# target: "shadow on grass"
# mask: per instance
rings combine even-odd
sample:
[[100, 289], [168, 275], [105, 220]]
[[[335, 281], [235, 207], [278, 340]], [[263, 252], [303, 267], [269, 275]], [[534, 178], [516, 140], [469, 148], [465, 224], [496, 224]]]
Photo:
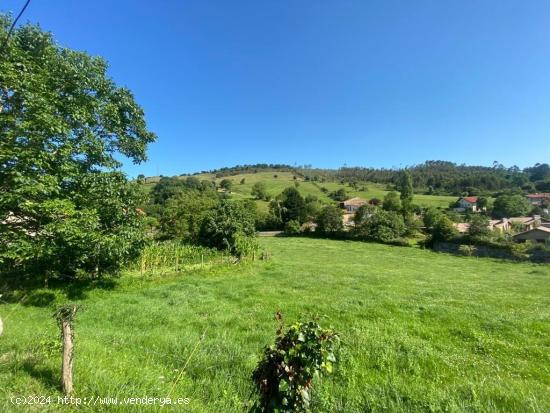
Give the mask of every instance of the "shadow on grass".
[[84, 279], [73, 278], [57, 279], [51, 279], [46, 282], [38, 278], [24, 277], [20, 275], [8, 274], [0, 273], [0, 293], [1, 297], [0, 302], [9, 303], [19, 303], [25, 306], [40, 307], [46, 307], [55, 302], [57, 296], [60, 294], [64, 295], [68, 300], [78, 300], [86, 298], [88, 292], [96, 289], [105, 290], [112, 290], [117, 287], [118, 282], [117, 278], [112, 277], [108, 278]]
[[23, 371], [33, 378], [40, 381], [44, 386], [49, 388], [52, 390], [61, 391], [60, 378], [60, 371], [54, 371], [53, 369], [46, 367], [38, 367], [35, 361], [27, 360], [22, 363], [21, 367]]

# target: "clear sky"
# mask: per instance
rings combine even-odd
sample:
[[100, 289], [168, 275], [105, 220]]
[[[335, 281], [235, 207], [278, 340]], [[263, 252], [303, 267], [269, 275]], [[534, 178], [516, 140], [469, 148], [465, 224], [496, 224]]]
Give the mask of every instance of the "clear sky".
[[[344, 164], [381, 167], [404, 166], [435, 158], [460, 163], [490, 165], [494, 161], [524, 167], [539, 162], [550, 162], [550, 1], [544, 0], [347, 1], [343, 0], [227, 1], [32, 0], [22, 21], [39, 22], [44, 29], [52, 31], [60, 44], [105, 57], [110, 64], [109, 74], [120, 84], [130, 88], [145, 111], [150, 129], [158, 134], [158, 141], [149, 148], [149, 162], [138, 166], [124, 165], [129, 175], [170, 175], [244, 163], [310, 164], [320, 167], [338, 167]], [[25, 1], [0, 1], [0, 11], [18, 11]]]

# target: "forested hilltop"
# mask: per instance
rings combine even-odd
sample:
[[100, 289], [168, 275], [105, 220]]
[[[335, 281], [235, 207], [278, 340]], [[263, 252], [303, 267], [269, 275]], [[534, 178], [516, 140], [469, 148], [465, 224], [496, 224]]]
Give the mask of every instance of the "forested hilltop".
[[[420, 193], [439, 195], [473, 195], [492, 194], [502, 191], [525, 192], [550, 192], [550, 166], [546, 163], [538, 163], [531, 167], [521, 169], [517, 166], [507, 167], [497, 162], [490, 166], [475, 166], [437, 160], [403, 168], [410, 173], [416, 191]], [[198, 172], [192, 175], [211, 174], [218, 178], [262, 171], [285, 171], [297, 174], [306, 180], [321, 182], [338, 180], [344, 183], [370, 182], [391, 185], [395, 185], [398, 181], [402, 169], [392, 168], [374, 168], [353, 166], [345, 166], [338, 169], [328, 169], [314, 168], [310, 165], [296, 166], [281, 164], [262, 164], [240, 165], [207, 171]]]

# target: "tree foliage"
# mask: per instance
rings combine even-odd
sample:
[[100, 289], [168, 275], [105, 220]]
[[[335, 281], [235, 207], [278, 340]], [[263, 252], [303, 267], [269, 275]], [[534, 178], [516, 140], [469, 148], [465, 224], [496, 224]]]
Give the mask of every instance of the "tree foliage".
[[231, 191], [231, 190], [233, 186], [233, 181], [230, 179], [225, 178], [220, 181], [220, 188], [221, 188], [227, 191]]
[[468, 232], [471, 237], [476, 237], [478, 238], [488, 236], [491, 232], [489, 228], [489, 219], [485, 215], [477, 213], [479, 214], [474, 214], [470, 216], [469, 224], [470, 224]]
[[399, 178], [398, 189], [400, 193], [400, 198], [402, 206], [405, 210], [410, 210], [413, 200], [413, 183], [411, 175], [407, 170], [403, 170], [400, 174]]
[[394, 211], [387, 211], [383, 209], [376, 208], [370, 216], [357, 226], [355, 227], [355, 231], [359, 236], [376, 241], [385, 242], [391, 242], [396, 240], [405, 234], [406, 230], [405, 224], [402, 215]]
[[494, 202], [493, 209], [493, 214], [496, 218], [513, 217], [523, 216], [527, 215], [531, 211], [532, 207], [530, 203], [523, 196], [519, 195], [503, 195], [496, 198]]
[[383, 202], [383, 209], [387, 211], [392, 211], [396, 212], [401, 211], [402, 207], [401, 201], [398, 193], [394, 191], [389, 191], [385, 196]]
[[282, 208], [281, 213], [281, 217], [283, 222], [285, 223], [291, 220], [295, 220], [301, 223], [305, 222], [307, 215], [306, 203], [305, 200], [297, 189], [293, 187], [288, 187], [282, 192], [280, 197], [281, 199], [280, 203]]
[[328, 196], [332, 199], [340, 202], [344, 201], [349, 198], [348, 197], [346, 190], [343, 188], [341, 188], [337, 190], [330, 193], [329, 194]]
[[255, 237], [255, 232], [254, 217], [239, 201], [222, 200], [216, 207], [208, 213], [202, 222], [199, 236], [199, 240], [203, 245], [221, 250], [227, 250], [231, 253], [238, 253], [238, 243], [242, 237]]
[[441, 211], [436, 208], [432, 207], [425, 209], [423, 216], [423, 221], [424, 225], [429, 232], [432, 230], [439, 220], [440, 218], [443, 214]]
[[263, 182], [256, 182], [253, 186], [251, 191], [251, 195], [255, 197], [256, 199], [260, 200], [264, 200], [268, 198], [267, 188], [265, 183]]
[[169, 238], [177, 238], [189, 242], [194, 243], [198, 241], [200, 229], [203, 220], [211, 209], [215, 207], [219, 201], [217, 194], [213, 191], [200, 191], [192, 189], [180, 193], [168, 199], [160, 220], [160, 228], [162, 237]]
[[453, 223], [446, 215], [441, 215], [435, 224], [432, 229], [431, 234], [432, 241], [450, 241], [458, 235], [458, 232]]
[[[129, 89], [118, 87], [106, 74], [107, 64], [103, 59], [58, 46], [51, 35], [32, 25], [26, 25], [15, 30], [0, 62], [0, 191], [0, 219], [3, 223], [0, 232], [0, 261], [6, 269], [28, 271], [33, 270], [55, 275], [74, 275], [77, 271], [94, 272], [115, 271], [136, 255], [143, 241], [135, 189], [117, 169], [121, 165], [116, 156], [123, 155], [138, 163], [146, 159], [146, 147], [156, 136], [147, 130], [142, 109], [137, 105]], [[5, 37], [10, 18], [0, 17], [0, 37]]]
[[333, 205], [327, 205], [320, 210], [316, 218], [316, 222], [317, 226], [316, 231], [324, 233], [331, 233], [343, 231], [343, 210]]

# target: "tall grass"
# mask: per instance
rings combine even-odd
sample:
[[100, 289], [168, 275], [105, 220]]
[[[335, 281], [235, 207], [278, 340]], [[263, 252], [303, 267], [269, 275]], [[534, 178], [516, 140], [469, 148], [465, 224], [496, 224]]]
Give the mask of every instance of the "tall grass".
[[169, 272], [180, 272], [201, 266], [211, 265], [215, 263], [223, 263], [228, 259], [227, 255], [217, 250], [204, 247], [186, 244], [176, 241], [166, 241], [162, 242], [155, 242], [144, 248], [139, 258], [130, 268], [132, 270], [137, 270], [143, 275], [147, 275], [161, 274]]

